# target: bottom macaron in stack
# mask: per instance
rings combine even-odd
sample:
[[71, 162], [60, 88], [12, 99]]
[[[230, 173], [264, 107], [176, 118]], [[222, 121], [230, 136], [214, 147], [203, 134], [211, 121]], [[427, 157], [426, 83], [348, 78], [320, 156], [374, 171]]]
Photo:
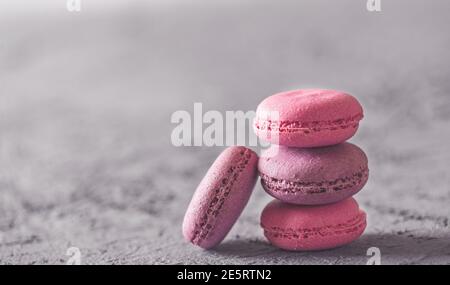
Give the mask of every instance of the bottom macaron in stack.
[[366, 226], [366, 214], [359, 207], [356, 201], [352, 197], [332, 204], [317, 206], [299, 206], [274, 200], [266, 206], [261, 216], [261, 226], [263, 227], [265, 236], [273, 245], [286, 250], [318, 250], [334, 248], [351, 242], [359, 237], [363, 232]]

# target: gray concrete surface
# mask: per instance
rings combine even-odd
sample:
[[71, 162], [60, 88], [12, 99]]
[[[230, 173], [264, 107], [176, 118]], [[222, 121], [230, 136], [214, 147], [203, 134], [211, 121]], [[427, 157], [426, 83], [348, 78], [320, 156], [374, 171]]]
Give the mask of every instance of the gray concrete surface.
[[[382, 264], [450, 264], [450, 177], [449, 173], [450, 87], [450, 36], [448, 32], [450, 7], [449, 1], [383, 1], [382, 12], [374, 15], [366, 11], [364, 1], [286, 1], [249, 3], [198, 1], [189, 5], [174, 1], [145, 4], [129, 0], [126, 7], [113, 1], [85, 4], [80, 14], [65, 12], [64, 6], [51, 1], [1, 0], [0, 16], [0, 264], [65, 264], [69, 258], [65, 252], [72, 246], [80, 248], [82, 264], [366, 264], [368, 247], [380, 247]], [[277, 91], [310, 86], [335, 88], [349, 91], [359, 98], [365, 108], [366, 116], [357, 135], [351, 140], [367, 152], [371, 170], [368, 185], [355, 197], [368, 214], [369, 225], [364, 236], [350, 245], [332, 250], [304, 253], [285, 252], [272, 247], [265, 241], [258, 225], [261, 209], [271, 200], [258, 185], [244, 213], [223, 244], [213, 251], [200, 250], [184, 242], [181, 235], [181, 223], [185, 209], [196, 186], [221, 148], [192, 147], [174, 148], [170, 141], [170, 115], [177, 110], [192, 111], [194, 102], [202, 102], [207, 110], [254, 110], [261, 99]]]

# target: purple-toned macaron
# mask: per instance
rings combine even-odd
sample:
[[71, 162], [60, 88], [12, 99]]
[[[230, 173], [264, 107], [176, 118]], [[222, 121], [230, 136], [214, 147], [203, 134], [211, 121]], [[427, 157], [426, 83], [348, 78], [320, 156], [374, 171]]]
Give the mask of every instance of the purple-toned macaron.
[[262, 185], [267, 193], [283, 202], [302, 205], [318, 205], [332, 203], [342, 200], [355, 194], [362, 189], [367, 181], [369, 173], [367, 155], [358, 147], [350, 143], [343, 143], [337, 145], [319, 148], [295, 148], [273, 145], [262, 154], [258, 164], [258, 168], [261, 178]]
[[363, 111], [362, 107], [356, 98], [346, 93], [334, 90], [316, 89], [305, 89], [303, 90], [296, 90], [279, 93], [271, 96], [262, 101], [257, 109], [254, 124], [254, 130], [257, 136], [264, 140], [274, 144], [295, 147], [315, 147], [333, 145], [346, 141], [355, 134], [359, 126], [359, 122], [363, 117]]
[[248, 201], [256, 182], [257, 176], [257, 167], [258, 157], [253, 151], [247, 148], [235, 146], [230, 147], [223, 151], [210, 168], [195, 192], [185, 215], [182, 228], [183, 234], [186, 240], [196, 245], [205, 249], [211, 248], [219, 244], [223, 240], [238, 218], [246, 205]]

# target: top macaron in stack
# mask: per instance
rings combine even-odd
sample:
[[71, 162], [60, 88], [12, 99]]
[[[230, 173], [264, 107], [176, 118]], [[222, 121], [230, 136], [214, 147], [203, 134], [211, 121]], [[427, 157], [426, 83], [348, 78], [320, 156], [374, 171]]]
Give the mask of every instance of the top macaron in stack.
[[363, 117], [363, 108], [353, 96], [339, 91], [318, 89], [307, 89], [305, 90], [297, 90], [279, 93], [269, 97], [262, 101], [257, 109], [254, 125], [255, 133], [262, 139], [278, 145], [303, 148], [318, 147], [334, 145], [344, 142], [353, 136], [356, 132], [359, 126], [359, 122]]
[[365, 153], [355, 145], [345, 142], [355, 134], [363, 115], [363, 109], [357, 100], [351, 95], [333, 90], [310, 89], [285, 92], [268, 97], [258, 107], [253, 130], [262, 139], [269, 142], [273, 145], [263, 153], [258, 162], [258, 167], [262, 185], [267, 193], [279, 200], [271, 202], [263, 211], [261, 221], [265, 236], [276, 246], [291, 250], [315, 250], [335, 247], [348, 243], [361, 235], [366, 225], [365, 213], [361, 211], [352, 196], [361, 190], [368, 178], [368, 162]]

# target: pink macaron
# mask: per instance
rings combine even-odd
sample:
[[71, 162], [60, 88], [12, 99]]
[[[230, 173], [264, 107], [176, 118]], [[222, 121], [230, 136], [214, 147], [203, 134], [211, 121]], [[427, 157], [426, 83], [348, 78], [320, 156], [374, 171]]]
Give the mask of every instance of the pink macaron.
[[221, 242], [230, 230], [242, 212], [248, 201], [256, 182], [257, 176], [257, 167], [258, 157], [253, 151], [247, 148], [235, 146], [230, 147], [223, 151], [210, 168], [195, 192], [185, 215], [182, 228], [183, 234], [186, 240], [205, 249], [212, 248]]
[[265, 191], [272, 196], [284, 202], [302, 205], [319, 205], [337, 202], [352, 196], [361, 190], [367, 181], [369, 172], [367, 156], [360, 148], [348, 142], [337, 145], [319, 148], [295, 148], [273, 145], [262, 154], [258, 164], [258, 168], [261, 178], [261, 183]]
[[261, 225], [264, 230], [264, 234], [271, 244], [282, 249], [296, 251], [305, 251], [329, 249], [341, 246], [349, 243], [355, 240], [363, 233], [366, 226], [366, 214], [359, 207], [356, 201], [352, 198], [347, 199], [337, 203], [319, 206], [302, 206], [285, 203], [275, 200], [269, 203], [262, 212], [261, 219]]
[[352, 96], [346, 93], [334, 90], [314, 89], [307, 89], [303, 90], [296, 90], [276, 94], [267, 98], [258, 106], [254, 123], [254, 130], [257, 136], [264, 140], [274, 144], [296, 147], [315, 147], [332, 145], [344, 142], [355, 134], [359, 126], [359, 122], [363, 117], [363, 109], [359, 102]]

